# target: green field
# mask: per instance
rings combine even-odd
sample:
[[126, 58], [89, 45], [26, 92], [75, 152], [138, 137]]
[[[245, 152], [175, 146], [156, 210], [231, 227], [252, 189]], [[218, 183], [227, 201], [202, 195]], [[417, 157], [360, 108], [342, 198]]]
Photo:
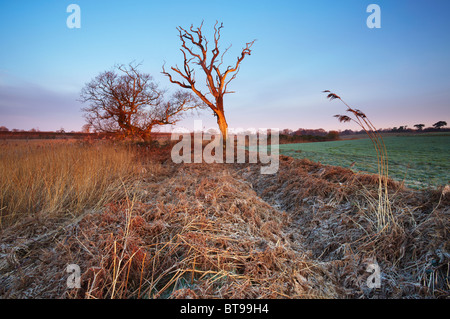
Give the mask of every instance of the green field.
[[[389, 159], [389, 176], [398, 181], [404, 181], [407, 186], [414, 188], [434, 187], [442, 185], [449, 184], [450, 176], [450, 135], [423, 135], [419, 136], [384, 137]], [[353, 171], [360, 172], [377, 173], [377, 160], [375, 150], [372, 143], [369, 139], [359, 139], [355, 140], [346, 140], [327, 142], [292, 144], [280, 144], [280, 154], [287, 155], [296, 158], [305, 158], [325, 164], [348, 167], [354, 162]]]

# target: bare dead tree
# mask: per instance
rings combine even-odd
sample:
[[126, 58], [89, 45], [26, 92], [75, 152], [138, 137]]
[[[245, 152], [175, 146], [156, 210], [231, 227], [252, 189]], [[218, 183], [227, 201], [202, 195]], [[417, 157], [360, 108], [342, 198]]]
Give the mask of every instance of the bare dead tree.
[[[224, 95], [233, 92], [228, 90], [228, 86], [231, 81], [236, 78], [239, 71], [240, 65], [246, 56], [251, 54], [251, 48], [255, 40], [246, 44], [237, 60], [235, 64], [221, 71], [220, 68], [223, 63], [224, 56], [231, 46], [225, 49], [221, 55], [219, 47], [219, 42], [223, 25], [216, 22], [214, 29], [213, 47], [211, 51], [212, 56], [208, 56], [208, 41], [202, 32], [203, 23], [196, 29], [191, 25], [189, 31], [181, 27], [177, 28], [181, 42], [181, 49], [184, 59], [183, 68], [181, 69], [177, 66], [170, 68], [181, 77], [182, 81], [175, 80], [171, 74], [166, 71], [163, 64], [163, 74], [167, 76], [171, 82], [176, 84], [185, 89], [189, 89], [197, 95], [214, 113], [217, 118], [217, 123], [225, 141], [228, 135], [227, 130], [228, 126], [224, 111]], [[206, 86], [210, 92], [202, 92], [200, 88], [196, 86], [194, 65], [199, 65], [201, 70], [206, 76]], [[206, 96], [211, 93], [212, 99]]]
[[118, 133], [127, 137], [138, 137], [145, 140], [150, 138], [152, 129], [156, 126], [174, 124], [180, 120], [186, 111], [200, 107], [203, 103], [194, 95], [187, 92], [177, 91], [169, 100], [165, 100], [165, 91], [158, 88], [150, 74], [142, 73], [137, 69], [139, 65], [130, 64], [126, 66], [122, 65], [116, 67], [111, 71], [102, 72], [84, 87], [81, 92], [80, 101], [89, 105], [81, 110], [85, 112], [84, 116], [88, 124], [98, 132], [109, 132]]

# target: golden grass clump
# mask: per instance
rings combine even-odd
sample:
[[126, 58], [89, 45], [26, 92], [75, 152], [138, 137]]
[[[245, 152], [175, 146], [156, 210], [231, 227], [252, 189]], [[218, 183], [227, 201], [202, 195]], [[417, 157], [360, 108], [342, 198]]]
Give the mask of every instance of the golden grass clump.
[[128, 181], [139, 172], [139, 167], [135, 164], [133, 151], [122, 146], [103, 143], [86, 144], [81, 142], [69, 141], [23, 141], [2, 141], [0, 156], [0, 225], [12, 223], [31, 214], [41, 213], [47, 216], [60, 213], [72, 215], [78, 215], [89, 208], [98, 208], [115, 198], [122, 189], [121, 184]]

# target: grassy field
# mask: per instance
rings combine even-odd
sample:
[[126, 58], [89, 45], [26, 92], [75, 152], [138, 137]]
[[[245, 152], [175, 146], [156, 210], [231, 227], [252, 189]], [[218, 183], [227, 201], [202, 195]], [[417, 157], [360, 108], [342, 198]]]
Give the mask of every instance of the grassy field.
[[[432, 186], [439, 186], [448, 184], [450, 179], [450, 135], [427, 135], [417, 136], [390, 136], [384, 138], [389, 158], [389, 176], [398, 181], [404, 181], [407, 186], [415, 188], [422, 188]], [[370, 139], [358, 139], [356, 140], [349, 140], [315, 143], [290, 144], [280, 145], [280, 153], [295, 158], [305, 158], [325, 164], [346, 167], [350, 167], [354, 163], [352, 169], [357, 172], [377, 173], [377, 163], [376, 154]]]

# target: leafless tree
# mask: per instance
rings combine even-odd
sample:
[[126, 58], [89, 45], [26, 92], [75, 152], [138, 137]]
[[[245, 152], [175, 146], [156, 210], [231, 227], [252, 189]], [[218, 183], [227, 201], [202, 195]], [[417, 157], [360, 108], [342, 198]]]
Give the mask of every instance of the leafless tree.
[[[181, 49], [184, 59], [183, 68], [181, 69], [177, 66], [170, 68], [183, 79], [177, 80], [163, 68], [163, 74], [167, 76], [171, 82], [176, 84], [185, 89], [189, 89], [197, 95], [214, 113], [217, 118], [217, 122], [225, 141], [228, 135], [227, 130], [228, 126], [224, 111], [224, 95], [233, 92], [228, 90], [228, 86], [231, 81], [236, 78], [241, 64], [245, 57], [251, 54], [251, 48], [255, 40], [246, 44], [234, 65], [228, 67], [224, 70], [220, 70], [225, 53], [229, 50], [231, 46], [226, 49], [221, 53], [219, 46], [219, 42], [223, 25], [216, 22], [214, 29], [214, 37], [212, 45], [211, 56], [208, 55], [208, 41], [202, 32], [203, 23], [196, 29], [191, 25], [189, 30], [179, 27], [177, 28], [181, 44]], [[200, 66], [200, 70], [206, 75], [206, 86], [209, 92], [203, 92], [196, 84], [194, 65]], [[208, 98], [208, 94], [211, 94], [212, 98]]]
[[152, 129], [156, 126], [174, 124], [180, 120], [186, 111], [201, 107], [203, 103], [191, 93], [179, 91], [175, 92], [169, 99], [165, 99], [166, 91], [159, 89], [150, 74], [143, 73], [137, 70], [138, 66], [131, 63], [127, 66], [122, 65], [114, 67], [112, 71], [102, 72], [84, 87], [81, 92], [80, 101], [89, 105], [82, 109], [87, 122], [96, 132], [115, 132], [127, 137], [138, 137], [145, 140], [150, 138]]

